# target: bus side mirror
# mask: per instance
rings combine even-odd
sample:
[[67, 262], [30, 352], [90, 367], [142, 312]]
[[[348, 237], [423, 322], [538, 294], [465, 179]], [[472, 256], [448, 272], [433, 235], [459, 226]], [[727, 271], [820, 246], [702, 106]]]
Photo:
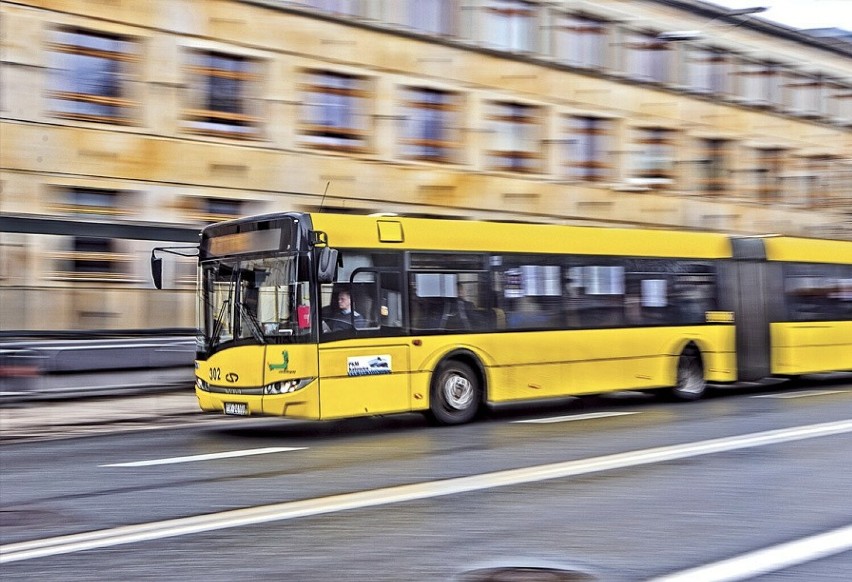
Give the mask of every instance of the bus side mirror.
[[156, 255], [152, 251], [151, 262], [151, 268], [153, 280], [154, 284], [157, 289], [162, 289], [162, 258], [154, 256]]
[[171, 254], [186, 257], [199, 257], [200, 250], [198, 246], [176, 246], [172, 247], [157, 247], [152, 249], [151, 258], [151, 270], [154, 284], [157, 289], [162, 289], [162, 258], [157, 256], [158, 252]]
[[321, 247], [319, 250], [317, 264], [317, 279], [320, 284], [324, 284], [333, 283], [336, 279], [338, 260], [338, 251], [329, 247]]

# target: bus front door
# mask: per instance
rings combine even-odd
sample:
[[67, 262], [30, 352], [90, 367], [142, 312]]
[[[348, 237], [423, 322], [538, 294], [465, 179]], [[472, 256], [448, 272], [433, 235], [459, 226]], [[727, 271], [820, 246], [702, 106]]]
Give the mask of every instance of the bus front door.
[[372, 341], [358, 345], [320, 348], [320, 414], [322, 419], [385, 414], [410, 410], [410, 358], [408, 345]]
[[350, 295], [351, 309], [355, 316], [350, 321], [353, 328], [351, 337], [330, 343], [320, 344], [319, 360], [320, 372], [320, 414], [323, 419], [384, 414], [411, 411], [410, 362], [409, 344], [400, 336], [403, 324], [402, 276], [397, 270], [359, 268], [354, 270], [346, 288]]

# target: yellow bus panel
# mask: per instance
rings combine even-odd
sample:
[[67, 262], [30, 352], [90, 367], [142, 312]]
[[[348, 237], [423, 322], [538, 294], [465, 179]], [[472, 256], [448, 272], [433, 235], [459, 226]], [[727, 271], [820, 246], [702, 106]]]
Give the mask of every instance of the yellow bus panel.
[[528, 333], [505, 333], [473, 335], [431, 336], [419, 338], [423, 345], [412, 347], [411, 354], [413, 364], [412, 389], [415, 400], [413, 409], [429, 407], [421, 398], [428, 398], [431, 372], [448, 352], [461, 349], [473, 353], [484, 364], [488, 389], [488, 400], [494, 403], [548, 398], [620, 390], [656, 388], [675, 385], [676, 359], [689, 341], [694, 341], [701, 351], [707, 381], [730, 382], [736, 380], [735, 334], [733, 325], [644, 328], [551, 331]]
[[783, 261], [821, 263], [852, 264], [852, 242], [784, 237], [766, 237], [765, 243], [767, 259], [771, 261]]
[[794, 375], [834, 371], [852, 371], [852, 320], [844, 322], [810, 322], [776, 323], [770, 324], [772, 374]]
[[454, 252], [482, 252], [557, 253], [649, 257], [727, 258], [731, 256], [731, 245], [729, 237], [720, 234], [674, 231], [630, 229], [609, 229], [541, 224], [522, 224], [493, 222], [377, 217], [349, 215], [312, 214], [314, 229], [329, 233], [329, 246], [341, 248], [366, 248], [389, 247], [400, 250], [431, 250], [450, 249]]

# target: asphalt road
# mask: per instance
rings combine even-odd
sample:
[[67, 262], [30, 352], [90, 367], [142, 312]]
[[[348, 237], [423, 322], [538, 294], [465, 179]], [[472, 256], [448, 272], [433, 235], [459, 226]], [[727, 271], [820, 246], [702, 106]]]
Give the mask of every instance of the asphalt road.
[[[585, 398], [560, 406], [502, 410], [483, 421], [459, 427], [432, 428], [417, 414], [327, 423], [209, 417], [158, 430], [117, 430], [85, 437], [6, 443], [0, 447], [0, 572], [3, 580], [370, 580], [575, 580], [565, 572], [583, 572], [600, 581], [675, 580], [848, 581], [852, 576], [852, 383], [847, 380], [722, 393], [703, 401], [686, 404], [667, 403], [645, 397]], [[464, 578], [463, 572], [516, 568], [512, 577]]]

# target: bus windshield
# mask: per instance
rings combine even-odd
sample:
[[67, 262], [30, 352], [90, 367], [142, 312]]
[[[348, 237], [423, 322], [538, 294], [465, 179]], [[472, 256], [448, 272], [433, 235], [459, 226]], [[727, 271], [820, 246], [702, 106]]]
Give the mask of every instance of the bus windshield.
[[257, 258], [228, 258], [202, 263], [199, 314], [205, 352], [211, 353], [226, 345], [249, 343], [259, 344], [300, 343], [308, 342], [312, 340], [310, 286], [308, 276], [299, 274], [308, 272], [306, 265], [300, 266], [308, 257], [293, 253], [281, 256]]

